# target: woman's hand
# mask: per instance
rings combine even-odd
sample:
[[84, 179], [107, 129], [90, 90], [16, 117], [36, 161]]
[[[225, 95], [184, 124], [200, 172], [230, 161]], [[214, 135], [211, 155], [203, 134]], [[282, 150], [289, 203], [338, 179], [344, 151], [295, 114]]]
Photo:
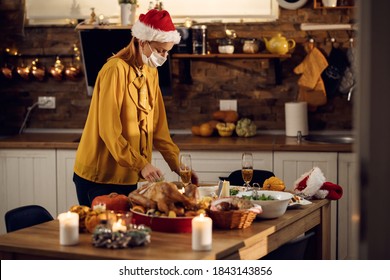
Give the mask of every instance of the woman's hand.
[[152, 165], [153, 164], [148, 163], [141, 171], [141, 176], [148, 181], [151, 182], [161, 181], [163, 178], [163, 174], [160, 169], [157, 168]]

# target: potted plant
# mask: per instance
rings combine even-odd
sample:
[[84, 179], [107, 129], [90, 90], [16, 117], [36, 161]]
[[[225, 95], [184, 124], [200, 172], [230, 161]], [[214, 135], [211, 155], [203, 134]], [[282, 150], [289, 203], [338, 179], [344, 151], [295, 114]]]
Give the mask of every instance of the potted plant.
[[139, 4], [137, 2], [139, 1], [136, 0], [118, 0], [118, 3], [121, 4]]

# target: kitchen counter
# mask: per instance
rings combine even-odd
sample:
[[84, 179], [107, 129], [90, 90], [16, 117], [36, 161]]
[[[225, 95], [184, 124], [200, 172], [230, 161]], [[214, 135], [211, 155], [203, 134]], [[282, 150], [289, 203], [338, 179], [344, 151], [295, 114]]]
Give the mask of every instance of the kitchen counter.
[[[242, 137], [200, 137], [189, 134], [173, 134], [172, 139], [178, 145], [181, 150], [220, 151], [228, 150], [232, 151], [236, 150], [245, 151], [300, 151], [323, 152], [353, 152], [353, 144], [316, 143], [303, 140], [298, 144], [296, 137], [288, 137], [279, 134], [275, 135], [257, 135], [253, 137], [246, 138]], [[0, 140], [0, 149], [15, 148], [24, 149], [77, 149], [81, 133], [26, 133], [20, 135], [12, 136]]]

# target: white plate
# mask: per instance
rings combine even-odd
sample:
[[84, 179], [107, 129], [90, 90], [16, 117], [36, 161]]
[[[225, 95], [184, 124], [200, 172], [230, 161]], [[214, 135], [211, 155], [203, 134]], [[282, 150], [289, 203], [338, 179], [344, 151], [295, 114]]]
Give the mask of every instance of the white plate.
[[312, 204], [312, 202], [308, 200], [301, 198], [300, 201], [294, 202], [290, 202], [288, 205], [288, 209], [291, 209], [300, 207], [300, 206]]

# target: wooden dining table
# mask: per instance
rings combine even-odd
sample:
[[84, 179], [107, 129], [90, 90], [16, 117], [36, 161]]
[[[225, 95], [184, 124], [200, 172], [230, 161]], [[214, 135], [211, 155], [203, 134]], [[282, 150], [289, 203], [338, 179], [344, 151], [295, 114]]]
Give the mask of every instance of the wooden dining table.
[[73, 259], [77, 260], [112, 259], [125, 259], [148, 260], [158, 259], [165, 260], [196, 260], [219, 259], [238, 259], [245, 260], [261, 258], [285, 243], [309, 231], [315, 231], [314, 240], [315, 247], [313, 251], [318, 259], [330, 259], [330, 200], [314, 200], [312, 204], [299, 206], [293, 209], [288, 209], [284, 215], [275, 219], [256, 219], [249, 228], [227, 230], [213, 229], [212, 238], [212, 249], [208, 251], [192, 251], [191, 233], [168, 233], [151, 231], [151, 242], [147, 245], [133, 248], [117, 249], [97, 248], [92, 245], [92, 234], [86, 233], [80, 233], [79, 244], [71, 246], [64, 246], [59, 244], [59, 221], [55, 220], [5, 234], [0, 235], [0, 256], [2, 260], [9, 259]]

